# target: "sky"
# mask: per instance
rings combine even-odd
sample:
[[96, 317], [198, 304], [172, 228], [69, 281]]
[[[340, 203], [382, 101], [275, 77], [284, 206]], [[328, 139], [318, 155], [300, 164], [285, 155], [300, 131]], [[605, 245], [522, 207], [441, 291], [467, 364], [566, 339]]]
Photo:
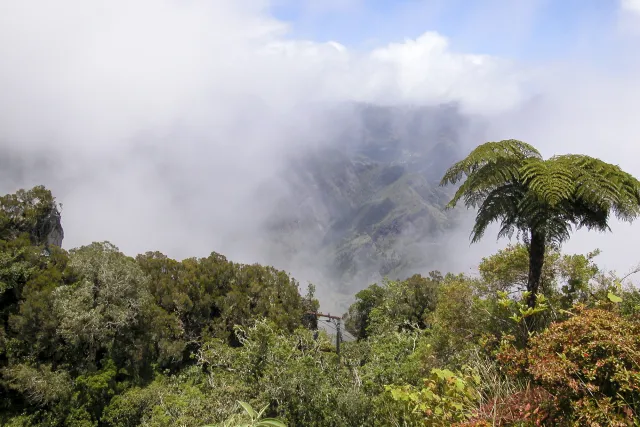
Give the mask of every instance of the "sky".
[[361, 49], [391, 42], [401, 42], [407, 38], [417, 38], [427, 29], [447, 36], [456, 48], [464, 51], [503, 56], [525, 61], [556, 59], [578, 47], [603, 50], [605, 46], [601, 37], [603, 31], [591, 32], [590, 28], [610, 29], [616, 26], [620, 4], [615, 0], [520, 0], [514, 1], [482, 0], [283, 0], [271, 6], [273, 15], [291, 24], [291, 37], [321, 41], [338, 40], [350, 48]]
[[[259, 243], [258, 222], [284, 189], [261, 190], [263, 184], [283, 168], [285, 155], [322, 142], [331, 128], [317, 119], [330, 106], [349, 101], [395, 104], [432, 105], [456, 100], [466, 114], [480, 115], [488, 122], [491, 139], [518, 138], [536, 145], [545, 156], [567, 152], [579, 152], [597, 156], [640, 176], [640, 120], [640, 0], [431, 0], [58, 0], [1, 0], [0, 15], [0, 147], [27, 161], [26, 168], [0, 183], [3, 192], [44, 182], [62, 202], [66, 248], [108, 239], [130, 254], [158, 249], [173, 257], [206, 256], [212, 249], [243, 262], [260, 261], [269, 247]], [[608, 236], [577, 234], [566, 247], [581, 253], [600, 246], [605, 266], [625, 270], [640, 260], [634, 249], [640, 238], [640, 226], [615, 225]], [[490, 237], [481, 245], [468, 246], [468, 233], [462, 232], [450, 243], [470, 248], [457, 268], [462, 269], [496, 248]], [[27, 165], [35, 157], [45, 157], [36, 167]]]

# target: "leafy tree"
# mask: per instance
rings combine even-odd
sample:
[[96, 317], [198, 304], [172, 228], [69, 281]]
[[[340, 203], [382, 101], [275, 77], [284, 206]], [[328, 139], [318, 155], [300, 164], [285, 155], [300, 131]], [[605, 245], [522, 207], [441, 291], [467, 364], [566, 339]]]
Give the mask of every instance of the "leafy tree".
[[230, 290], [217, 302], [220, 310], [220, 319], [217, 325], [218, 330], [227, 334], [233, 344], [238, 344], [231, 332], [237, 325], [249, 326], [257, 319], [265, 318], [270, 320], [280, 329], [292, 331], [301, 325], [306, 307], [300, 294], [298, 282], [285, 272], [271, 267], [265, 267], [257, 264], [249, 265], [234, 264], [234, 276], [229, 280]]
[[233, 376], [222, 375], [216, 383], [209, 384], [208, 378], [199, 367], [190, 366], [173, 375], [158, 374], [151, 384], [132, 387], [114, 396], [102, 413], [101, 420], [102, 425], [113, 427], [136, 427], [140, 425], [158, 427], [186, 426], [193, 427], [200, 427], [204, 424], [219, 423], [233, 415], [236, 400], [245, 397], [239, 393], [241, 381]]
[[441, 363], [448, 364], [455, 359], [459, 360], [465, 357], [468, 350], [477, 343], [483, 331], [487, 330], [487, 318], [483, 315], [485, 311], [484, 302], [479, 297], [477, 293], [478, 282], [463, 275], [454, 275], [448, 274], [438, 292], [438, 304], [429, 318], [431, 323], [430, 340], [435, 355]]
[[356, 300], [349, 308], [348, 312], [345, 316], [345, 329], [354, 336], [359, 339], [363, 339], [367, 337], [367, 329], [368, 329], [371, 311], [383, 301], [385, 293], [385, 289], [378, 284], [374, 284], [358, 292], [355, 296]]
[[364, 339], [372, 333], [374, 329], [389, 328], [393, 329], [417, 327], [423, 329], [427, 326], [428, 316], [436, 307], [438, 290], [443, 280], [442, 276], [439, 272], [433, 271], [426, 277], [416, 274], [405, 280], [401, 281], [385, 280], [382, 285], [374, 284], [356, 294], [356, 302], [350, 306], [345, 322], [345, 329], [359, 339]]
[[19, 190], [15, 193], [0, 197], [0, 318], [4, 324], [7, 320], [9, 313], [15, 310], [20, 299], [23, 287], [28, 280], [46, 260], [43, 256], [43, 247], [50, 249], [46, 252], [54, 250], [51, 246], [60, 246], [64, 234], [60, 222], [60, 206], [56, 201], [50, 191], [43, 186], [37, 186], [29, 190]]
[[8, 382], [9, 388], [24, 394], [25, 398], [29, 403], [37, 406], [42, 405], [49, 405], [61, 401], [65, 401], [70, 397], [72, 390], [72, 382], [70, 377], [66, 371], [53, 371], [50, 365], [44, 365], [35, 367], [25, 364], [14, 364], [4, 370], [3, 375]]
[[304, 310], [303, 319], [302, 323], [305, 328], [312, 330], [318, 330], [318, 318], [314, 313], [318, 311], [320, 306], [319, 301], [315, 298], [315, 294], [316, 288], [312, 283], [308, 283], [307, 292], [302, 301]]
[[[486, 296], [491, 296], [499, 292], [505, 292], [510, 295], [517, 295], [527, 290], [529, 262], [528, 248], [523, 244], [510, 245], [496, 253], [483, 258], [478, 267], [480, 278], [479, 290]], [[540, 292], [547, 294], [554, 288], [557, 277], [557, 262], [560, 256], [560, 252], [553, 248], [548, 248], [545, 256], [540, 283]]]
[[146, 286], [148, 279], [133, 259], [125, 256], [112, 244], [106, 242], [93, 244], [70, 251], [70, 265], [79, 280], [71, 285], [60, 286], [53, 291], [53, 311], [58, 321], [57, 333], [71, 350], [87, 356], [82, 360], [75, 359], [76, 363], [92, 365], [99, 362], [106, 354], [116, 359], [120, 367], [137, 365], [140, 353], [144, 344], [137, 339], [148, 325], [144, 321], [144, 313], [151, 301], [149, 292]]
[[561, 155], [545, 160], [533, 146], [517, 140], [505, 140], [497, 142], [488, 142], [477, 147], [464, 159], [450, 167], [441, 180], [441, 185], [452, 184], [466, 178], [448, 205], [453, 208], [461, 199], [467, 207], [479, 208], [472, 232], [472, 242], [479, 241], [490, 223], [499, 222], [501, 226], [498, 237], [512, 236], [515, 231], [527, 242], [529, 253], [529, 269], [527, 285], [529, 307], [534, 307], [539, 289], [545, 253], [548, 246], [558, 246], [569, 238], [572, 226], [603, 231], [609, 230], [609, 221], [611, 212], [622, 220], [633, 221], [640, 213], [640, 181], [616, 166], [585, 155]]
[[[24, 404], [28, 406], [34, 400], [29, 400], [28, 394], [37, 395], [33, 388], [22, 397], [18, 386], [10, 384], [13, 380], [27, 384], [27, 378], [39, 369], [29, 370], [29, 365], [21, 365], [25, 355], [37, 355], [47, 357], [50, 364], [55, 366], [55, 346], [51, 337], [55, 335], [51, 330], [56, 326], [49, 322], [51, 309], [47, 296], [56, 285], [60, 271], [64, 269], [65, 257], [64, 251], [54, 246], [60, 244], [63, 236], [58, 205], [50, 192], [41, 185], [27, 191], [21, 190], [0, 198], [0, 406], [18, 409]], [[14, 317], [20, 313], [28, 313], [31, 318], [28, 323], [24, 323], [25, 328], [14, 327]], [[26, 305], [24, 299], [39, 295], [31, 300], [32, 304]], [[54, 378], [54, 374], [47, 378]], [[12, 377], [12, 373], [18, 376]]]
[[10, 358], [14, 360], [27, 359], [51, 364], [55, 368], [66, 359], [65, 347], [58, 333], [59, 322], [54, 312], [54, 292], [58, 287], [72, 284], [75, 279], [68, 266], [69, 260], [67, 252], [59, 248], [51, 251], [48, 256], [39, 258], [39, 263], [32, 262], [33, 271], [28, 280], [24, 285], [20, 294], [20, 300], [15, 311], [8, 317], [7, 333], [12, 339]]
[[166, 312], [177, 318], [182, 330], [180, 340], [186, 352], [196, 352], [198, 348], [197, 342], [209, 336], [214, 336], [224, 338], [237, 345], [236, 337], [233, 332], [236, 325], [248, 326], [257, 318], [265, 317], [276, 322], [278, 326], [292, 331], [301, 324], [305, 311], [317, 307], [312, 291], [304, 300], [300, 295], [298, 282], [286, 273], [277, 269], [256, 264], [248, 265], [233, 263], [215, 252], [205, 258], [191, 258], [178, 262], [158, 252], [150, 252], [137, 257], [137, 262], [149, 277], [150, 289], [156, 304]]
[[18, 303], [21, 299], [24, 286], [37, 272], [40, 265], [44, 261], [41, 252], [41, 248], [32, 246], [27, 238], [23, 237], [12, 240], [0, 240], [0, 320], [4, 326], [10, 314], [16, 311]]
[[483, 327], [483, 333], [487, 336], [491, 335], [494, 343], [498, 343], [503, 335], [513, 335], [518, 343], [525, 344], [531, 331], [525, 319], [535, 315], [537, 328], [542, 329], [554, 321], [563, 320], [566, 316], [566, 311], [576, 303], [594, 302], [594, 294], [600, 294], [605, 287], [608, 291], [611, 286], [604, 286], [602, 273], [593, 260], [600, 252], [596, 250], [586, 254], [563, 254], [555, 247], [547, 247], [541, 276], [539, 298], [544, 297], [544, 305], [539, 302], [534, 309], [527, 305], [528, 262], [529, 258], [528, 248], [522, 244], [510, 245], [494, 254], [482, 259], [478, 267], [481, 279], [476, 282], [478, 294], [482, 297], [484, 307], [489, 316]]

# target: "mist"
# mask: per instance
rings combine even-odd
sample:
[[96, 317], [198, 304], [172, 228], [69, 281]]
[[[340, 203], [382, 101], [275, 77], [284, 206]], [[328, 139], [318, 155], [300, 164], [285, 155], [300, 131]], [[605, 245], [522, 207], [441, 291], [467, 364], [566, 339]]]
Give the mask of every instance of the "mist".
[[[272, 17], [268, 0], [173, 1], [169, 0], [62, 0], [57, 2], [5, 0], [0, 7], [0, 186], [2, 193], [44, 183], [63, 204], [64, 247], [69, 248], [108, 239], [129, 255], [156, 249], [174, 258], [205, 256], [214, 250], [239, 263], [278, 260], [302, 282], [322, 280], [311, 250], [294, 259], [274, 254], [262, 227], [267, 216], [292, 189], [279, 178], [294, 157], [330, 142], [355, 119], [347, 114], [336, 120], [335, 109], [350, 102], [418, 106], [457, 102], [462, 112], [483, 124], [483, 131], [464, 135], [466, 149], [486, 140], [517, 138], [537, 146], [545, 156], [571, 152], [589, 154], [617, 164], [634, 175], [640, 175], [640, 122], [636, 117], [640, 107], [640, 5], [634, 0], [622, 0], [616, 27], [584, 29], [586, 38], [596, 37], [607, 46], [605, 57], [597, 56], [581, 45], [554, 62], [527, 61], [457, 50], [446, 37], [425, 27], [421, 36], [365, 49], [352, 49], [338, 41], [317, 42], [292, 38], [288, 24]], [[640, 227], [614, 223], [610, 234], [577, 233], [565, 247], [566, 251], [583, 253], [599, 247], [602, 266], [624, 272], [640, 261], [634, 249], [640, 237]], [[443, 239], [443, 247], [455, 255], [437, 269], [444, 271], [467, 271], [507, 241], [495, 242], [490, 231], [482, 243], [469, 246], [469, 228], [464, 225]]]

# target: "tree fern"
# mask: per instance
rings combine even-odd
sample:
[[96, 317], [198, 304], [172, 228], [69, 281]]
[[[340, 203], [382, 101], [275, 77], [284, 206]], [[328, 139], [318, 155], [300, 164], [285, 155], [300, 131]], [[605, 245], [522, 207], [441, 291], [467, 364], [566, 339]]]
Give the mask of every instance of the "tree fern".
[[618, 167], [593, 157], [572, 154], [555, 156], [545, 160], [534, 147], [521, 141], [511, 139], [495, 142], [487, 142], [477, 147], [464, 159], [451, 166], [441, 180], [441, 185], [455, 184], [465, 178], [447, 207], [454, 208], [461, 199], [467, 208], [477, 208], [476, 221], [471, 233], [472, 242], [477, 242], [483, 235], [490, 224], [496, 222], [500, 224], [499, 237], [512, 237], [515, 232], [528, 244], [530, 255], [530, 270], [528, 287], [531, 297], [528, 304], [534, 307], [540, 280], [539, 271], [543, 261], [545, 245], [560, 245], [569, 238], [572, 230], [583, 227], [608, 232], [611, 213], [623, 221], [632, 221], [640, 215], [640, 181]]

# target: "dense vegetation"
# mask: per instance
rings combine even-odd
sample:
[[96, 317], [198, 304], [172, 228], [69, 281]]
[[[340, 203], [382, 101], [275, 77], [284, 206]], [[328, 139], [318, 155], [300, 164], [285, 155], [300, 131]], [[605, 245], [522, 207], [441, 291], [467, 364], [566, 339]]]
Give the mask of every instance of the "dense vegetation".
[[563, 254], [558, 245], [545, 244], [535, 303], [531, 305], [530, 242], [514, 244], [480, 261], [477, 274], [469, 275], [436, 272], [399, 281], [384, 280], [359, 292], [344, 319], [345, 328], [358, 339], [343, 344], [339, 356], [328, 334], [317, 331], [315, 318], [307, 313], [319, 309], [312, 285], [303, 291], [291, 276], [268, 266], [235, 264], [219, 254], [177, 261], [155, 251], [130, 258], [106, 241], [66, 251], [60, 248], [59, 206], [48, 190], [38, 187], [0, 198], [0, 424], [10, 426], [129, 426], [278, 425], [274, 418], [290, 426], [346, 426], [633, 425], [640, 410], [640, 292], [622, 278], [601, 270], [595, 262], [598, 251], [582, 254]]

